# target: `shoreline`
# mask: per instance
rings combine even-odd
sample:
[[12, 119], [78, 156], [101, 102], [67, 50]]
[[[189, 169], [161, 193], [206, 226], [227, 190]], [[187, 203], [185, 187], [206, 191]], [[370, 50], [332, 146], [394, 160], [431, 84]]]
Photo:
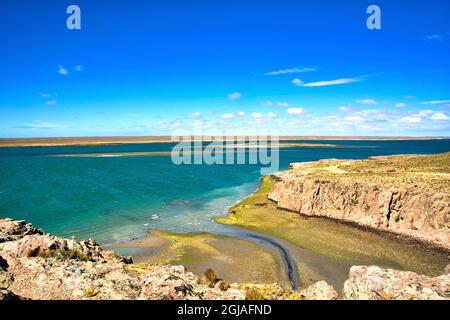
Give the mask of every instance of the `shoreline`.
[[[214, 219], [219, 223], [233, 226], [247, 230], [256, 231], [264, 235], [275, 236], [292, 244], [297, 247], [306, 249], [323, 257], [327, 257], [341, 261], [357, 260], [351, 264], [374, 264], [391, 267], [403, 270], [410, 270], [429, 275], [438, 275], [448, 263], [448, 256], [450, 252], [445, 248], [413, 237], [371, 228], [324, 217], [305, 216], [288, 210], [276, 208], [273, 200], [266, 199], [270, 209], [256, 196], [264, 187], [264, 176], [257, 191], [243, 201], [231, 208], [227, 217]], [[274, 210], [267, 215], [262, 212], [266, 210]], [[300, 235], [306, 232], [310, 233], [304, 237]], [[290, 228], [296, 228], [294, 234]], [[241, 218], [247, 213], [248, 217]], [[322, 238], [324, 232], [326, 237]], [[314, 240], [307, 239], [309, 237]]]
[[[253, 228], [243, 225], [226, 223], [235, 208], [249, 201], [260, 192], [266, 177], [261, 177], [259, 186], [248, 195], [237, 201], [214, 219], [218, 223], [229, 226], [239, 231], [241, 237], [231, 235], [219, 235], [207, 232], [203, 233], [184, 233], [176, 234], [177, 237], [200, 237], [205, 236], [219, 239], [228, 238], [240, 241], [254, 242], [244, 237], [255, 233], [273, 240], [288, 256], [288, 263], [292, 263], [291, 268], [297, 278], [298, 287], [303, 288], [317, 281], [325, 280], [338, 288], [342, 288], [344, 282], [347, 278], [350, 267], [355, 264], [378, 265], [403, 270], [413, 270], [420, 273], [433, 274], [443, 269], [444, 262], [437, 262], [442, 255], [448, 255], [450, 252], [444, 248], [407, 236], [363, 226], [357, 224], [330, 218], [305, 216], [283, 209], [276, 209], [279, 214], [293, 215], [298, 219], [309, 221], [314, 225], [319, 225], [319, 232], [328, 232], [327, 227], [332, 226], [338, 230], [342, 230], [345, 239], [348, 229], [352, 234], [362, 235], [365, 241], [369, 241], [368, 250], [373, 248], [373, 239], [380, 242], [380, 248], [389, 243], [392, 247], [387, 251], [393, 254], [384, 255], [377, 253], [373, 255], [363, 252], [358, 252], [347, 254], [342, 257], [325, 254], [310, 247], [302, 245], [280, 235], [267, 232], [263, 229]], [[416, 261], [405, 261], [403, 252], [399, 252], [400, 258], [394, 255], [395, 250], [410, 251], [418, 251], [412, 256], [412, 260], [419, 259], [415, 268]], [[129, 244], [138, 241], [146, 241], [153, 235], [148, 234], [135, 240], [123, 242], [119, 247], [129, 246]], [[278, 266], [283, 261], [278, 254], [277, 260]], [[266, 245], [259, 243], [262, 249], [268, 250]], [[190, 259], [188, 252], [182, 259]], [[232, 269], [227, 271], [233, 273], [240, 270]], [[424, 267], [430, 261], [433, 266]], [[273, 200], [267, 199], [270, 203], [274, 204]], [[262, 203], [256, 202], [257, 208]], [[352, 252], [352, 248], [348, 248], [348, 252]], [[276, 256], [272, 250], [272, 257]], [[283, 277], [278, 270], [279, 277]], [[286, 268], [286, 256], [284, 263]], [[192, 267], [196, 269], [195, 263]], [[258, 282], [253, 279], [253, 283]]]
[[201, 277], [208, 268], [214, 270], [221, 278], [230, 283], [258, 283], [262, 284], [281, 283], [286, 285], [289, 281], [282, 266], [283, 261], [277, 252], [271, 248], [260, 243], [241, 238], [204, 232], [200, 233], [172, 233], [151, 229], [146, 235], [137, 239], [107, 247], [119, 254], [125, 254], [131, 249], [133, 261], [137, 263], [149, 263], [155, 265], [182, 265], [195, 274]]
[[[0, 147], [42, 147], [65, 146], [84, 146], [107, 145], [138, 144], [163, 143], [175, 143], [170, 136], [132, 136], [128, 137], [118, 136], [106, 136], [102, 137], [58, 137], [18, 138], [0, 138]], [[334, 141], [411, 141], [418, 140], [439, 140], [450, 139], [450, 137], [387, 137], [333, 136], [280, 136], [278, 141], [292, 141], [296, 140], [317, 141], [323, 140]], [[211, 137], [193, 137], [192, 140], [200, 138], [204, 141], [212, 141]], [[213, 141], [226, 141], [230, 139], [226, 137], [223, 139]], [[231, 139], [236, 139], [233, 136]]]

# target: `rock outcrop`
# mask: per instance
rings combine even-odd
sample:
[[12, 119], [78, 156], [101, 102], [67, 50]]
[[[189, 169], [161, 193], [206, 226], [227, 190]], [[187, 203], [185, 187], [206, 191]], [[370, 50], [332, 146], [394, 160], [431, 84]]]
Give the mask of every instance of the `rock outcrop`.
[[446, 300], [450, 299], [450, 278], [448, 274], [436, 278], [432, 278], [407, 271], [400, 271], [389, 269], [382, 269], [376, 266], [354, 266], [350, 268], [349, 279], [344, 283], [343, 295], [345, 299], [372, 300]]
[[136, 264], [128, 257], [122, 257], [111, 251], [102, 249], [94, 240], [78, 241], [47, 235], [22, 221], [16, 221], [0, 218], [0, 239], [5, 239], [0, 244], [0, 300], [22, 300], [33, 299], [46, 300], [103, 299], [185, 299], [189, 300], [205, 299], [209, 300], [222, 299], [288, 299], [311, 300], [360, 299], [450, 299], [450, 274], [435, 278], [431, 278], [413, 273], [373, 267], [355, 266], [351, 268], [349, 278], [345, 283], [343, 294], [340, 298], [334, 288], [324, 281], [320, 281], [300, 291], [294, 291], [284, 288], [278, 284], [234, 284], [230, 286], [223, 281], [212, 284], [186, 270], [183, 266], [165, 266], [140, 263]]
[[305, 300], [334, 300], [338, 299], [338, 294], [332, 286], [330, 285], [325, 281], [319, 281], [312, 285], [307, 288], [300, 291], [300, 297]]
[[224, 290], [217, 288], [210, 288], [207, 284], [201, 283], [195, 275], [186, 271], [183, 266], [158, 266], [146, 264], [133, 264], [130, 258], [118, 256], [114, 252], [102, 249], [94, 240], [82, 241], [78, 242], [70, 239], [64, 239], [44, 234], [42, 230], [36, 229], [22, 221], [13, 221], [9, 219], [0, 219], [0, 282], [0, 299], [138, 299], [244, 299], [245, 291], [235, 288]]
[[[371, 166], [383, 168], [383, 161], [390, 164], [398, 162], [399, 157], [388, 157], [376, 158], [364, 161], [322, 160], [317, 162], [292, 164], [289, 170], [273, 175], [278, 180], [269, 196], [271, 200], [276, 201], [279, 208], [286, 209], [306, 215], [313, 216], [327, 217], [350, 222], [380, 230], [389, 231], [414, 237], [450, 249], [450, 193], [444, 192], [450, 183], [449, 173], [431, 172], [419, 172], [420, 168], [413, 172], [406, 172], [400, 171], [399, 166], [392, 165], [383, 172], [364, 171], [364, 166], [369, 162]], [[433, 191], [433, 179], [439, 182], [439, 189]], [[442, 170], [450, 170], [450, 156], [448, 158], [449, 166]]]

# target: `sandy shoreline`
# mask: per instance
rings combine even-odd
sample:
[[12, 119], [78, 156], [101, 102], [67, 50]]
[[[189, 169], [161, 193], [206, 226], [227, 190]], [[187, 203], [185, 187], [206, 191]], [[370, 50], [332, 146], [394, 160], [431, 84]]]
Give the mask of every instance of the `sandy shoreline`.
[[[0, 138], [0, 147], [22, 147], [55, 146], [73, 146], [96, 145], [134, 144], [161, 143], [168, 143], [173, 142], [171, 136], [137, 136], [129, 137], [112, 136], [108, 137], [81, 137], [29, 138]], [[447, 139], [450, 137], [373, 137], [329, 136], [282, 136], [278, 138], [280, 141], [299, 140], [307, 140], [311, 141], [320, 140], [328, 140], [332, 141], [343, 140], [366, 141], [383, 140], [388, 141], [411, 140], [422, 140]], [[211, 141], [211, 139], [207, 137], [203, 137], [203, 141]], [[235, 139], [225, 137], [222, 139], [224, 140]], [[199, 137], [195, 137], [197, 140]]]

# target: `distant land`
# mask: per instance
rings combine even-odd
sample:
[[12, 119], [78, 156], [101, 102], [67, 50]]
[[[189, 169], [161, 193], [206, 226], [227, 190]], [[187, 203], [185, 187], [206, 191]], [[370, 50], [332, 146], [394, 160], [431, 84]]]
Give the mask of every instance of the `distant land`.
[[[171, 136], [102, 136], [98, 137], [58, 137], [22, 138], [0, 138], [0, 147], [20, 147], [43, 146], [58, 146], [81, 145], [111, 145], [118, 144], [159, 143], [172, 142]], [[368, 141], [373, 140], [422, 140], [443, 139], [447, 139], [450, 137], [411, 137], [409, 136], [393, 137], [359, 136], [280, 136], [279, 140], [283, 141], [292, 140], [364, 140]], [[191, 139], [198, 139], [203, 138], [204, 141], [211, 141], [212, 137], [202, 137], [196, 136]], [[227, 140], [235, 137], [222, 137], [223, 140]]]

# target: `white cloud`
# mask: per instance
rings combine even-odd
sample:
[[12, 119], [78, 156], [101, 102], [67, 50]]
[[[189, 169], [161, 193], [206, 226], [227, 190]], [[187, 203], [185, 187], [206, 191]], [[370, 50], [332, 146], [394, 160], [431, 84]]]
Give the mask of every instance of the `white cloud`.
[[306, 110], [302, 108], [288, 108], [287, 111], [288, 114], [293, 115], [301, 115], [306, 113]]
[[226, 120], [227, 119], [233, 119], [238, 116], [238, 117], [242, 117], [241, 118], [245, 116], [245, 112], [241, 111], [237, 112], [224, 114], [221, 116], [221, 118]]
[[267, 101], [263, 101], [259, 103], [263, 106], [264, 106], [268, 107], [273, 106], [273, 102], [269, 100], [265, 100]]
[[68, 70], [61, 65], [59, 65], [58, 68], [58, 73], [62, 75], [68, 75]]
[[399, 120], [413, 124], [416, 124], [421, 122], [422, 120], [422, 118], [418, 116], [407, 116], [403, 117]]
[[296, 68], [284, 69], [268, 72], [263, 75], [278, 75], [287, 74], [300, 73], [311, 72], [316, 70], [314, 68], [310, 68], [306, 67], [308, 68]]
[[273, 112], [269, 112], [268, 114], [267, 112], [267, 117], [270, 118], [274, 118], [278, 116]]
[[424, 105], [429, 105], [442, 104], [449, 103], [450, 101], [450, 100], [436, 100], [432, 101], [427, 101], [420, 103]]
[[231, 100], [236, 100], [240, 98], [242, 96], [241, 93], [237, 92], [233, 92], [233, 93], [228, 94], [228, 98]]
[[56, 105], [57, 104], [57, 100], [53, 99], [51, 100], [49, 100], [45, 103], [48, 105]]
[[285, 108], [290, 106], [290, 104], [286, 102], [278, 102], [276, 105], [279, 107], [285, 107]]
[[406, 104], [401, 102], [397, 103], [395, 105], [396, 108], [402, 108], [406, 106]]
[[293, 78], [292, 83], [297, 86], [301, 86], [305, 83], [304, 82], [297, 78], [295, 79], [294, 80]]
[[351, 110], [351, 108], [347, 106], [342, 106], [338, 108], [339, 111], [345, 113], [350, 112]]
[[436, 112], [438, 113], [434, 113], [431, 117], [431, 120], [438, 121], [445, 121], [450, 120], [450, 117], [449, 117], [445, 114], [441, 112]]
[[43, 93], [42, 92], [41, 97], [46, 98], [52, 97], [51, 96], [51, 94], [47, 93]]
[[364, 121], [363, 117], [362, 117], [359, 115], [349, 115], [344, 117], [344, 120], [352, 122], [360, 122]]
[[224, 114], [220, 117], [223, 119], [232, 119], [234, 118], [234, 114], [232, 113], [227, 113], [229, 114]]
[[322, 81], [306, 83], [299, 79], [293, 79], [292, 82], [294, 85], [304, 87], [317, 87], [328, 86], [346, 84], [361, 81], [357, 78], [343, 78], [341, 79], [332, 80], [326, 81]]
[[253, 112], [251, 115], [251, 117], [256, 119], [261, 118], [263, 118], [264, 115], [261, 113], [257, 112]]
[[81, 65], [76, 65], [75, 67], [75, 71], [80, 72], [83, 70], [83, 66]]
[[431, 110], [422, 110], [417, 113], [412, 116], [425, 117], [430, 114], [434, 112]]
[[359, 99], [361, 100], [357, 100], [356, 102], [363, 105], [377, 105], [378, 103], [378, 102], [372, 99]]

